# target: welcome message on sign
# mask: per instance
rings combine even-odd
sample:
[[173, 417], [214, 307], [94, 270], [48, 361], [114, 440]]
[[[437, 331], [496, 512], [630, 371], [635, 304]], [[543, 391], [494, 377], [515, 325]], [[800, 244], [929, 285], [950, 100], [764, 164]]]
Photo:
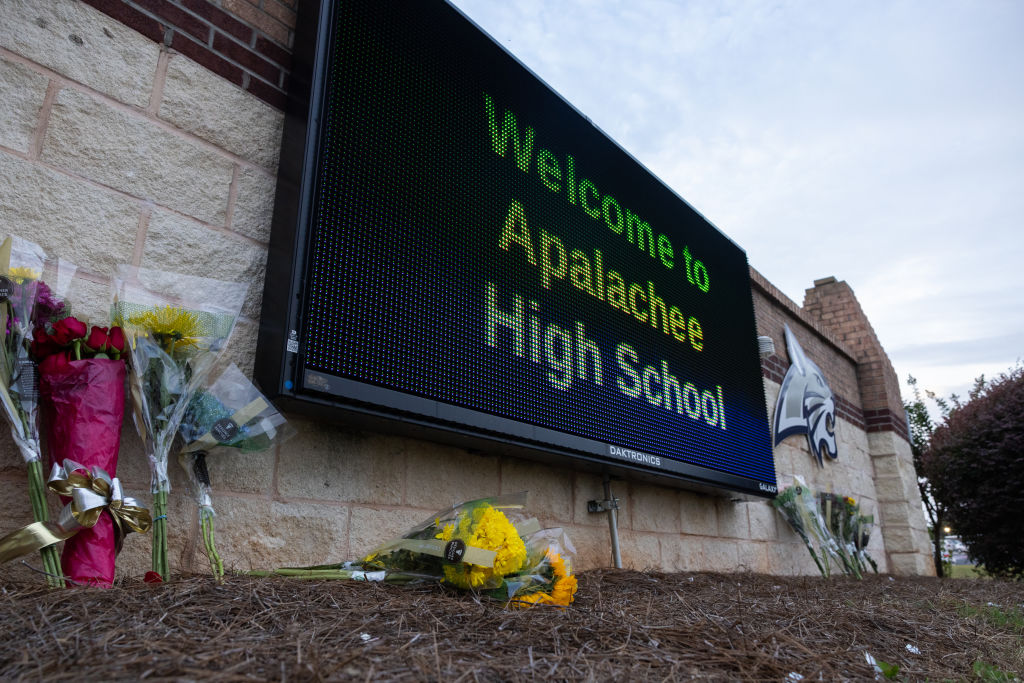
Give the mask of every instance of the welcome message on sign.
[[[696, 316], [686, 316], [676, 304], [664, 301], [651, 278], [641, 283], [615, 269], [614, 253], [606, 266], [604, 253], [591, 245], [567, 245], [563, 237], [542, 227], [530, 230], [525, 204], [512, 198], [498, 241], [498, 249], [514, 254], [536, 269], [542, 290], [546, 292], [569, 286], [601, 301], [627, 317], [626, 331], [634, 323], [651, 327], [698, 353], [704, 350], [703, 328]], [[491, 149], [499, 156], [511, 160], [521, 172], [532, 173], [550, 192], [563, 193], [568, 204], [624, 240], [620, 248], [636, 247], [670, 273], [676, 269], [675, 249], [668, 235], [656, 233], [649, 223], [628, 208], [623, 208], [612, 194], [603, 194], [589, 177], [577, 174], [574, 157], [568, 154], [560, 161], [548, 148], [535, 149], [535, 130], [528, 126], [521, 129], [514, 112], [507, 109], [499, 119], [492, 96], [483, 93]], [[502, 307], [496, 285], [487, 282], [484, 333], [487, 346], [509, 349], [515, 356], [549, 366], [546, 375], [553, 388], [570, 391], [575, 380], [604, 384], [606, 353], [586, 334], [586, 323], [575, 319], [569, 327], [539, 321], [540, 303], [513, 292], [510, 306]], [[710, 426], [727, 429], [722, 385], [700, 391], [693, 382], [679, 380], [665, 359], [642, 367], [635, 346], [623, 340], [614, 347], [617, 388], [624, 395], [696, 420], [702, 418]], [[705, 294], [710, 293], [710, 276], [705, 265], [684, 246], [681, 250], [687, 284]]]
[[763, 495], [775, 486], [746, 257], [738, 247], [449, 5], [439, 1], [408, 3], [355, 0], [335, 6], [326, 47], [319, 52], [323, 105], [309, 115], [313, 158], [309, 210], [295, 228], [300, 275], [291, 352], [298, 350], [293, 395], [349, 409], [365, 409], [571, 455], [576, 454]]

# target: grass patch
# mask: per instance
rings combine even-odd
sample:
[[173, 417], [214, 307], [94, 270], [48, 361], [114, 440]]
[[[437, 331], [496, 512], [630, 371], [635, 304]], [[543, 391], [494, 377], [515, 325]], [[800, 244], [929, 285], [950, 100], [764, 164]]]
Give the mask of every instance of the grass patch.
[[972, 669], [977, 678], [987, 683], [1000, 683], [1004, 682], [1021, 681], [1016, 675], [1003, 671], [997, 667], [986, 663], [981, 660], [973, 662]]
[[948, 565], [950, 578], [959, 579], [967, 579], [990, 578], [983, 570], [973, 565]]
[[957, 610], [959, 615], [966, 618], [980, 618], [989, 624], [999, 628], [1012, 630], [1024, 635], [1024, 613], [1019, 608], [1013, 607], [1003, 608], [996, 605], [990, 604], [983, 607], [975, 607], [971, 605], [962, 605]]

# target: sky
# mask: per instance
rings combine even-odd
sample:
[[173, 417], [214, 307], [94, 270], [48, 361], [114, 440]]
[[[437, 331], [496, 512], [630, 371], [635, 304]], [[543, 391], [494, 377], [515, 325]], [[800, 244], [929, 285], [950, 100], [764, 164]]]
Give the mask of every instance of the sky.
[[941, 396], [965, 395], [977, 376], [995, 377], [1024, 357], [1024, 2], [987, 0], [836, 1], [680, 0], [452, 0], [457, 7], [746, 251], [750, 264], [799, 305], [815, 279], [834, 275], [853, 289], [910, 397], [907, 375]]

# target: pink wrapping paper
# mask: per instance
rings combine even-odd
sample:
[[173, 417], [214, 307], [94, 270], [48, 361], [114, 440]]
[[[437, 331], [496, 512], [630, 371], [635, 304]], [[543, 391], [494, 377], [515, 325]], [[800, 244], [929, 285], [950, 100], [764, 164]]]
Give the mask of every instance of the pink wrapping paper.
[[[40, 368], [40, 393], [51, 465], [69, 459], [88, 468], [99, 466], [114, 478], [116, 472], [124, 405], [125, 377], [125, 362], [105, 359], [89, 359], [60, 363], [41, 363]], [[65, 576], [77, 583], [107, 588], [112, 585], [117, 551], [117, 536], [110, 513], [103, 513], [94, 527], [82, 530], [65, 542], [61, 557], [61, 564]]]

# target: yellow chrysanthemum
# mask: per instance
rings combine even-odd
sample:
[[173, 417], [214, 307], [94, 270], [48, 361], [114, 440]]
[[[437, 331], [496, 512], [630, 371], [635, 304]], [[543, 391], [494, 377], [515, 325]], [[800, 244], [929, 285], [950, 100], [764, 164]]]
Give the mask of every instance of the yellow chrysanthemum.
[[132, 327], [143, 330], [147, 334], [155, 338], [162, 348], [169, 353], [176, 349], [185, 349], [196, 346], [197, 342], [196, 338], [200, 332], [200, 323], [197, 315], [183, 309], [167, 305], [129, 317], [128, 324]]
[[27, 280], [38, 280], [40, 276], [40, 272], [34, 270], [28, 267], [14, 267], [9, 269], [8, 277], [17, 283], [22, 284]]
[[503, 576], [516, 572], [522, 568], [527, 558], [525, 545], [515, 528], [503, 512], [487, 504], [473, 510], [471, 514], [460, 516], [456, 523], [447, 523], [437, 537], [448, 542], [454, 538], [462, 540], [469, 546], [490, 550], [496, 553], [493, 567], [485, 567], [466, 563], [444, 566], [445, 582], [464, 589], [496, 587]]
[[565, 561], [558, 553], [554, 553], [549, 549], [546, 554], [549, 562], [552, 567], [554, 575], [556, 579], [565, 578], [569, 576]]
[[516, 597], [511, 604], [516, 607], [526, 607], [536, 604], [542, 604], [566, 607], [572, 602], [578, 586], [576, 577], [569, 572], [564, 559], [560, 555], [549, 550], [547, 554], [547, 559], [553, 570], [554, 580], [552, 588], [550, 592], [539, 591]]

